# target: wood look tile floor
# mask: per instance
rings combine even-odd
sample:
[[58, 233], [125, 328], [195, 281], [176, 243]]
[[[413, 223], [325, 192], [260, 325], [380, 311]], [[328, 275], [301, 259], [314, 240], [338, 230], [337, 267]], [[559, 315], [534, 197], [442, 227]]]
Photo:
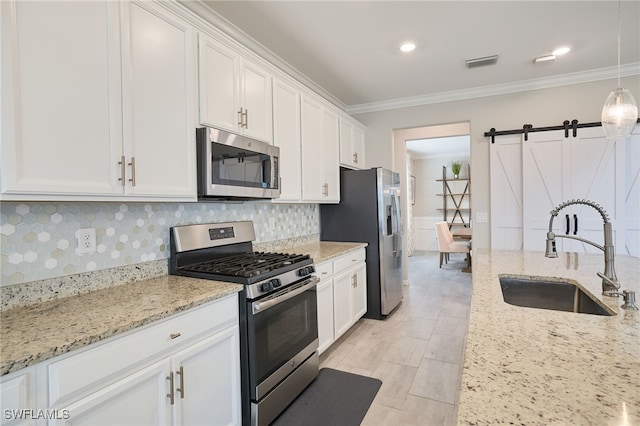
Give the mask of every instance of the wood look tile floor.
[[409, 285], [404, 287], [404, 298], [399, 307], [384, 321], [361, 319], [320, 357], [321, 367], [327, 367], [381, 379], [383, 383], [362, 424], [367, 425], [403, 425], [438, 426], [455, 424], [460, 380], [468, 322], [472, 289], [471, 274], [461, 271], [467, 264], [463, 255], [452, 254], [449, 263], [439, 269], [439, 252], [417, 252], [409, 258], [408, 267]]

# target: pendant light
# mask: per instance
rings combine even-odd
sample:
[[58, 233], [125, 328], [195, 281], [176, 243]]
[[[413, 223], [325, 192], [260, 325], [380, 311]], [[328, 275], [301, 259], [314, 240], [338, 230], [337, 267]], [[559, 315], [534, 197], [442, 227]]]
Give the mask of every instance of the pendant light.
[[601, 121], [606, 137], [610, 139], [627, 137], [631, 134], [638, 118], [638, 106], [631, 92], [627, 89], [620, 87], [620, 51], [621, 15], [620, 10], [621, 4], [619, 0], [618, 5], [618, 37], [617, 41], [618, 49], [617, 53], [618, 57], [617, 68], [618, 66], [618, 87], [610, 93], [606, 100], [602, 110]]

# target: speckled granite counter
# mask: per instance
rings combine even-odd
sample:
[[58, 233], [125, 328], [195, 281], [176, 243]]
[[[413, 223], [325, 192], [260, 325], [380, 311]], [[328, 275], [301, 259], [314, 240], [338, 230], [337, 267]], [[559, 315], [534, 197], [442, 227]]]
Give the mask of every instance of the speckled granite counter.
[[115, 335], [240, 291], [242, 286], [230, 283], [173, 276], [162, 276], [97, 291], [8, 310], [0, 313], [0, 376]]
[[[464, 366], [460, 389], [458, 424], [486, 425], [503, 424], [546, 425], [552, 424], [573, 425], [640, 425], [640, 312], [621, 310], [622, 299], [601, 296], [601, 280], [595, 274], [604, 270], [603, 254], [559, 253], [559, 259], [547, 259], [542, 252], [503, 251], [481, 249], [473, 252], [473, 292]], [[569, 278], [615, 311], [617, 315], [609, 317], [519, 307], [504, 303], [498, 278], [502, 274]], [[640, 259], [618, 255], [615, 261], [617, 275], [624, 289], [634, 290], [640, 294]]]
[[[215, 281], [165, 275], [81, 294], [2, 311], [0, 315], [0, 376], [115, 335], [242, 290], [241, 285]], [[300, 244], [287, 240], [286, 244], [279, 242], [255, 245], [255, 250], [274, 250], [311, 255], [316, 264], [366, 246], [365, 243], [328, 242], [318, 241], [304, 241]]]
[[347, 253], [351, 251], [366, 247], [367, 243], [341, 242], [316, 241], [314, 242], [293, 246], [282, 251], [289, 253], [309, 254], [313, 259], [315, 264], [321, 263]]

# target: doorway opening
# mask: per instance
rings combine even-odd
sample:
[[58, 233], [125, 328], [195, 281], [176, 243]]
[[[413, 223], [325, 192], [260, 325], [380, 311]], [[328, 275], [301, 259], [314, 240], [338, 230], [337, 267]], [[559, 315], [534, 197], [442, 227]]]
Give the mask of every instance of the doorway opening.
[[[403, 252], [407, 258], [417, 250], [437, 251], [438, 247], [436, 238], [435, 223], [442, 221], [447, 213], [447, 222], [451, 219], [454, 211], [445, 212], [443, 205], [443, 166], [447, 177], [453, 178], [451, 163], [457, 161], [463, 163], [459, 177], [466, 179], [470, 184], [471, 162], [470, 122], [458, 123], [394, 130], [394, 169], [400, 171], [401, 177], [404, 213], [402, 218], [404, 230]], [[470, 226], [471, 206], [470, 190], [458, 207], [459, 213], [463, 214], [464, 223], [456, 216], [456, 222]], [[452, 183], [450, 192], [463, 193], [464, 187], [460, 188]], [[453, 203], [449, 203], [446, 208], [457, 208]], [[406, 258], [402, 264], [408, 264]], [[405, 274], [405, 283], [409, 282]]]

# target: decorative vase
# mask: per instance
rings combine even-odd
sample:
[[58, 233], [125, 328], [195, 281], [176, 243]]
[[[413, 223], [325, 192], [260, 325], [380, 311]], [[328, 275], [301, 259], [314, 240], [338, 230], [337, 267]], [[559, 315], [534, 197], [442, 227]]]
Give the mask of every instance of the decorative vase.
[[458, 174], [454, 174], [454, 178], [457, 179], [459, 178], [459, 175]]

